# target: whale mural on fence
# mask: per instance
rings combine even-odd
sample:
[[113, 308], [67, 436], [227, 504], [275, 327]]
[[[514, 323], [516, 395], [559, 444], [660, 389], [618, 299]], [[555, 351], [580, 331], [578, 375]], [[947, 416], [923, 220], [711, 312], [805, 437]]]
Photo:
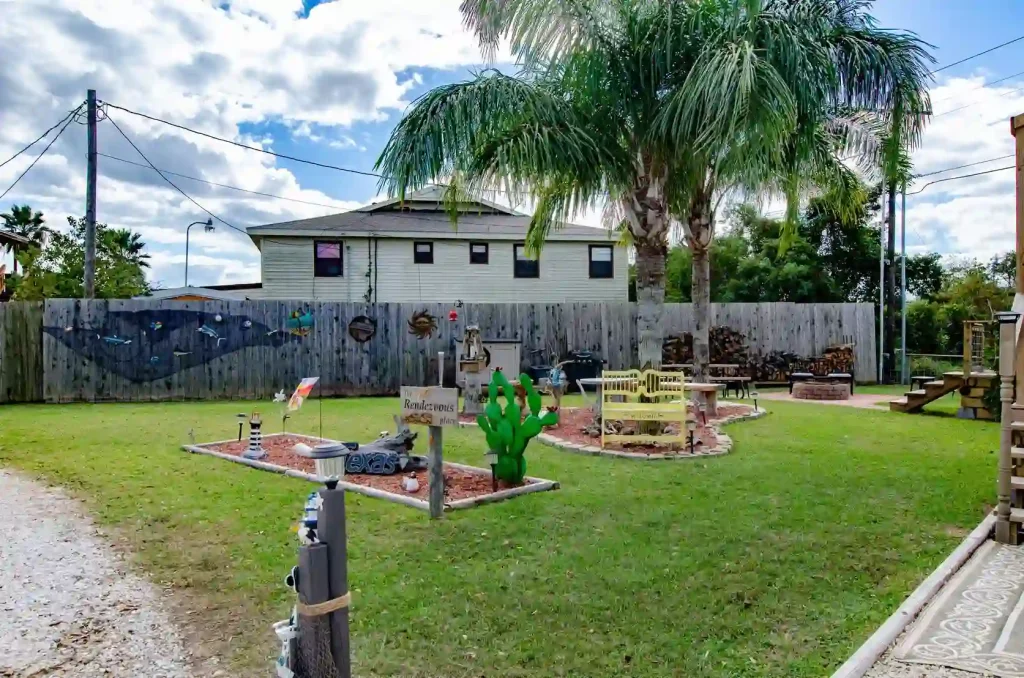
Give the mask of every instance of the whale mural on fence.
[[64, 327], [44, 326], [43, 331], [76, 353], [95, 362], [103, 368], [137, 383], [142, 383], [168, 377], [185, 369], [205, 364], [215, 359], [248, 347], [280, 347], [286, 344], [302, 341], [303, 337], [286, 329], [273, 328], [253, 320], [249, 316], [181, 310], [144, 310], [140, 311], [114, 311], [107, 313], [106, 320], [101, 327]]

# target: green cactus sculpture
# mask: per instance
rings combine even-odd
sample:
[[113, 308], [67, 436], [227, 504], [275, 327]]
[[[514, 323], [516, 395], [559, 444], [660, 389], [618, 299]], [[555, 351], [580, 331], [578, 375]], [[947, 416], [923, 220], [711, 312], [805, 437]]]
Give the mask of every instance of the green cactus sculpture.
[[[558, 413], [550, 411], [541, 416], [541, 396], [537, 393], [529, 376], [525, 374], [520, 375], [519, 382], [525, 392], [530, 414], [522, 420], [520, 406], [516, 403], [515, 389], [499, 369], [493, 373], [488, 389], [488, 403], [483, 414], [478, 415], [477, 422], [485, 434], [490, 450], [498, 455], [494, 473], [498, 479], [516, 485], [521, 484], [526, 474], [525, 449], [530, 439], [538, 435], [544, 426], [552, 426], [558, 423]], [[498, 402], [499, 390], [503, 393], [507, 402], [504, 411]]]

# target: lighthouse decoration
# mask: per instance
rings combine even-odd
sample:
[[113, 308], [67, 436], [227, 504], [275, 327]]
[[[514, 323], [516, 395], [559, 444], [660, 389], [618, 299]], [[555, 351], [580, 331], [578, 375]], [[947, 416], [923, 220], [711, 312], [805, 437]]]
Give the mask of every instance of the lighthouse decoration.
[[249, 459], [263, 459], [267, 457], [266, 451], [262, 448], [261, 425], [261, 419], [258, 412], [253, 412], [250, 421], [249, 447], [243, 452], [242, 457]]

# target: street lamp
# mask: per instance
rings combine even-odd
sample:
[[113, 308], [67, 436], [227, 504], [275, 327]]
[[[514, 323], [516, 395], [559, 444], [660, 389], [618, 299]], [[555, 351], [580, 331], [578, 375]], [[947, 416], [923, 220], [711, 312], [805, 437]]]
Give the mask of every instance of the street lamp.
[[190, 228], [196, 225], [204, 225], [204, 232], [213, 232], [215, 229], [212, 222], [212, 218], [209, 218], [205, 221], [199, 221], [191, 223], [186, 230], [186, 249], [185, 272], [185, 287], [188, 287], [188, 268]]

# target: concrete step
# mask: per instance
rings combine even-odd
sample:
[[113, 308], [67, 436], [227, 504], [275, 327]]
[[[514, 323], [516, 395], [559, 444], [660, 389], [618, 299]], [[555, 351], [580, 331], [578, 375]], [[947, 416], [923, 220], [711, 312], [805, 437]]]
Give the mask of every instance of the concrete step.
[[1011, 509], [1010, 520], [1017, 523], [1024, 523], [1024, 509], [1013, 508]]

